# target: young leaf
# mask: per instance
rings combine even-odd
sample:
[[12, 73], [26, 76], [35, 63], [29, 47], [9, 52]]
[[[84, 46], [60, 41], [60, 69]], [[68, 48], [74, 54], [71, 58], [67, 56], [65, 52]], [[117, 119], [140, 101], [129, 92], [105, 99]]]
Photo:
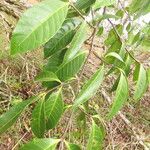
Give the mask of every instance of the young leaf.
[[52, 81], [61, 82], [58, 78], [55, 73], [48, 71], [44, 71], [40, 73], [35, 79], [37, 81]]
[[78, 145], [71, 143], [65, 142], [67, 149], [68, 150], [81, 150], [81, 149]]
[[75, 35], [72, 41], [71, 40], [70, 46], [66, 53], [64, 57], [64, 62], [68, 62], [68, 61], [72, 60], [79, 51], [82, 46], [82, 45], [85, 40], [87, 36], [87, 30], [86, 32], [87, 27], [87, 23], [85, 22], [83, 22], [78, 30]]
[[68, 80], [76, 75], [79, 71], [84, 63], [86, 57], [86, 53], [84, 52], [80, 52], [80, 53], [76, 55], [73, 59], [66, 63], [64, 63], [60, 66], [56, 72], [56, 74], [61, 81], [65, 81]]
[[105, 136], [103, 130], [102, 132], [103, 129], [98, 126], [93, 120], [92, 123], [92, 128], [90, 133], [88, 142], [87, 146], [87, 150], [102, 150], [102, 148], [104, 137]]
[[61, 90], [58, 91], [58, 92], [51, 94], [47, 100], [46, 99], [45, 106], [45, 110], [47, 121], [46, 125], [47, 129], [51, 129], [55, 127], [57, 124], [60, 118], [63, 113], [64, 105], [61, 94]]
[[136, 87], [134, 95], [134, 99], [137, 100], [139, 100], [145, 92], [147, 88], [148, 84], [147, 74], [145, 69], [144, 68], [142, 64], [138, 65], [135, 67], [137, 68], [136, 71], [138, 73], [134, 74], [136, 77], [134, 77], [137, 81]]
[[92, 76], [90, 80], [88, 80], [88, 81], [83, 87], [81, 90], [81, 91], [77, 97], [74, 103], [73, 107], [75, 108], [82, 104], [92, 97], [96, 92], [100, 86], [103, 80], [104, 74], [104, 66], [102, 66], [101, 69], [100, 69]]
[[34, 109], [32, 113], [32, 117], [31, 128], [33, 132], [36, 136], [36, 137], [41, 138], [44, 136], [45, 131], [46, 127], [45, 118], [45, 103], [44, 99], [45, 98], [41, 99]]
[[60, 140], [59, 139], [55, 139], [47, 138], [48, 139], [44, 138], [46, 139], [35, 139], [32, 141], [26, 144], [21, 148], [18, 150], [55, 150], [57, 145]]
[[77, 20], [72, 19], [68, 19], [63, 25], [56, 35], [47, 42], [44, 47], [44, 56], [45, 58], [49, 57], [55, 53], [56, 53], [61, 50], [65, 48], [71, 41], [73, 37], [75, 34], [75, 30], [77, 26], [78, 26], [80, 22]]
[[26, 107], [38, 99], [36, 97], [32, 97], [34, 98], [31, 98], [28, 100], [21, 102], [13, 107], [5, 113], [0, 116], [0, 134], [2, 134], [4, 132], [15, 123], [18, 118]]
[[124, 74], [121, 72], [120, 78], [116, 92], [115, 96], [115, 100], [114, 101], [111, 109], [108, 115], [108, 119], [112, 119], [123, 106], [127, 100], [128, 98], [128, 94], [129, 96], [128, 91], [128, 83], [126, 78]]
[[46, 0], [42, 2], [41, 2], [29, 9], [23, 14], [16, 27], [13, 33], [13, 35], [11, 41], [11, 54], [15, 54], [28, 51], [36, 48], [47, 42], [49, 39], [53, 37], [60, 28], [66, 17], [68, 9], [68, 3], [63, 2], [59, 0]]

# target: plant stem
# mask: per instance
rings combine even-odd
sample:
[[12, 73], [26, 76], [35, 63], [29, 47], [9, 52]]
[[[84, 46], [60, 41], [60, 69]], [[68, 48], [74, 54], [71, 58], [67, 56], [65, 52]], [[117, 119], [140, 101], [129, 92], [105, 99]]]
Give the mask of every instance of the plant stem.
[[73, 5], [75, 4], [70, 3], [70, 6], [79, 14], [81, 18], [85, 20], [86, 22], [90, 27], [95, 29], [96, 28], [87, 21], [86, 20], [86, 19], [82, 13]]
[[[111, 21], [110, 19], [107, 19], [109, 23], [110, 23], [114, 30], [118, 38], [118, 40], [122, 43], [123, 43], [122, 40], [122, 39], [114, 25]], [[129, 55], [135, 62], [140, 63], [130, 52], [125, 46], [126, 53], [127, 52]]]

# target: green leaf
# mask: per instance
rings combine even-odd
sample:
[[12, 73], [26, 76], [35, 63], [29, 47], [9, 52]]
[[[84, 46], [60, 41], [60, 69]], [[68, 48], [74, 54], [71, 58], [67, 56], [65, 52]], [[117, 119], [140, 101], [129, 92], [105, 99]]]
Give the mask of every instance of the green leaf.
[[92, 122], [92, 126], [91, 131], [89, 137], [88, 143], [87, 146], [87, 150], [102, 150], [102, 148], [104, 137], [105, 136], [103, 130], [102, 132], [103, 129], [98, 126], [93, 120]]
[[126, 67], [125, 65], [124, 70], [126, 74], [126, 76], [128, 76], [130, 72], [130, 68], [132, 63], [132, 60], [129, 54], [128, 54], [125, 61]]
[[71, 143], [65, 142], [67, 149], [68, 150], [81, 150], [81, 149], [78, 145]]
[[104, 29], [102, 25], [101, 27], [99, 27], [97, 34], [99, 36], [101, 36], [103, 32]]
[[132, 45], [136, 43], [138, 41], [139, 41], [141, 33], [139, 31], [134, 37], [132, 43], [131, 42]]
[[115, 0], [96, 0], [96, 1], [93, 7], [95, 9], [99, 9], [101, 7], [109, 6], [114, 4], [115, 2]]
[[52, 38], [61, 27], [66, 17], [68, 9], [68, 3], [63, 2], [59, 0], [46, 0], [40, 3], [39, 3], [31, 8], [30, 8], [23, 14], [16, 27], [13, 33], [13, 35], [11, 41], [11, 54], [15, 54], [28, 51], [36, 48], [44, 44], [51, 38]]
[[68, 19], [68, 21], [67, 19], [61, 28], [56, 35], [47, 42], [44, 47], [44, 56], [45, 58], [49, 57], [55, 53], [56, 53], [61, 50], [65, 48], [71, 41], [75, 34], [75, 30], [78, 25], [79, 25], [79, 21], [74, 19]]
[[58, 51], [58, 52], [54, 54], [49, 58], [48, 59], [47, 63], [44, 65], [43, 70], [46, 70], [52, 72], [56, 72], [61, 64], [63, 63], [64, 56], [66, 52], [67, 49], [63, 49], [65, 50]]
[[116, 12], [116, 16], [120, 17], [118, 18], [123, 18], [124, 12], [125, 11], [119, 10]]
[[66, 53], [64, 57], [64, 62], [68, 62], [68, 61], [72, 60], [79, 51], [82, 46], [82, 45], [86, 39], [87, 35], [87, 23], [85, 22], [83, 22], [80, 27], [77, 31], [73, 39], [70, 44], [70, 46]]
[[77, 0], [76, 4], [75, 2], [75, 8], [76, 6], [79, 10], [88, 8], [89, 7], [94, 4], [96, 0]]
[[120, 80], [120, 75], [116, 80], [111, 89], [111, 91], [115, 91], [116, 90]]
[[18, 150], [55, 150], [57, 145], [60, 140], [59, 139], [55, 139], [47, 138], [48, 139], [44, 138], [46, 139], [35, 139], [32, 141], [26, 144], [21, 148]]
[[126, 28], [126, 29], [128, 33], [131, 29], [131, 23], [129, 23]]
[[25, 101], [21, 102], [13, 107], [5, 113], [0, 116], [0, 134], [2, 134], [4, 132], [15, 123], [18, 118], [27, 106], [31, 104], [32, 103], [38, 99], [36, 97], [32, 97], [34, 98], [31, 98]]
[[[108, 45], [112, 46], [115, 45], [113, 44], [117, 42], [118, 43], [119, 42], [120, 44], [120, 40], [119, 40], [117, 35], [114, 29], [111, 29], [109, 32], [107, 39], [105, 41], [106, 46], [110, 46]], [[121, 25], [116, 25], [115, 27], [119, 34], [121, 35], [123, 31], [123, 26]], [[120, 45], [119, 43], [118, 45]]]
[[128, 92], [128, 83], [126, 78], [124, 74], [121, 72], [120, 78], [116, 92], [114, 101], [111, 109], [108, 115], [108, 119], [112, 119], [124, 105], [128, 98], [129, 93]]
[[124, 62], [121, 56], [115, 52], [112, 52], [108, 53], [105, 57], [105, 58], [109, 57], [113, 57], [120, 61], [124, 63]]
[[46, 127], [45, 116], [45, 103], [44, 99], [45, 98], [41, 99], [34, 109], [32, 113], [32, 117], [31, 128], [33, 132], [36, 136], [36, 137], [41, 138], [44, 136], [45, 131]]
[[137, 0], [132, 0], [132, 3], [130, 4], [129, 11], [132, 16], [134, 13], [135, 16], [135, 20], [138, 16], [139, 17], [146, 14], [150, 12], [150, 4], [149, 0], [143, 0], [145, 1]]
[[61, 82], [58, 78], [55, 73], [48, 71], [44, 71], [40, 73], [35, 79], [37, 81], [52, 81]]
[[46, 125], [47, 129], [51, 129], [55, 127], [60, 119], [62, 114], [63, 114], [64, 106], [64, 105], [61, 94], [61, 88], [58, 92], [54, 93], [52, 93], [46, 101], [45, 104], [45, 111], [47, 120], [47, 124]]
[[136, 74], [137, 84], [136, 83], [136, 88], [134, 94], [134, 98], [135, 100], [139, 100], [143, 95], [147, 89], [148, 84], [148, 80], [146, 71], [143, 66], [142, 64], [138, 64], [137, 66], [137, 70], [136, 68], [138, 74]]
[[95, 94], [96, 94], [96, 92], [99, 88], [103, 80], [104, 76], [104, 66], [102, 66], [91, 78], [91, 79], [87, 81], [81, 90], [74, 103], [73, 107], [75, 108], [87, 101], [89, 99]]
[[84, 52], [80, 52], [80, 53], [76, 55], [73, 59], [66, 63], [64, 63], [60, 66], [56, 72], [56, 74], [61, 81], [65, 81], [68, 80], [76, 75], [79, 71], [83, 65], [85, 61], [86, 55], [86, 53]]

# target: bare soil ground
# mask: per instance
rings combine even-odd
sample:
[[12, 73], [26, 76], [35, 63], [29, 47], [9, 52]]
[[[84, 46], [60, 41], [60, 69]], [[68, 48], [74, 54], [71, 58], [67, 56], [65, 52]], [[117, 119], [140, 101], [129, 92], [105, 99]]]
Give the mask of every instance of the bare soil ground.
[[[12, 30], [16, 23], [16, 19], [14, 17], [4, 13], [0, 10], [0, 114], [1, 114], [8, 110], [11, 106], [16, 104], [18, 102], [26, 99], [37, 93], [41, 90], [41, 86], [38, 83], [34, 82], [34, 78], [42, 67], [43, 60], [42, 51], [41, 49], [29, 53], [24, 55], [20, 55], [15, 57], [9, 56], [9, 34]], [[127, 104], [118, 116], [110, 122], [105, 124], [107, 130], [107, 134], [105, 139], [105, 143], [104, 150], [144, 150], [144, 146], [141, 144], [141, 140], [147, 147], [150, 147], [150, 87], [147, 92], [142, 99], [138, 104], [134, 104], [132, 100], [129, 100]], [[19, 146], [28, 141], [32, 138], [32, 134], [30, 128], [30, 118], [33, 105], [19, 118], [16, 124], [12, 127], [5, 133], [1, 135], [0, 140], [0, 149], [5, 150], [17, 150]], [[103, 87], [91, 101], [91, 105], [94, 106], [99, 107], [99, 113], [101, 117], [105, 116], [110, 106], [108, 102], [113, 95], [109, 94], [110, 87], [114, 81], [114, 77], [110, 77], [105, 80]], [[94, 53], [92, 53], [84, 71], [84, 75], [83, 80], [90, 77], [93, 73], [98, 68], [101, 63], [99, 57], [103, 52], [105, 48], [94, 46]], [[58, 127], [49, 133], [47, 137], [55, 135], [55, 137], [60, 137], [64, 126], [69, 114], [65, 114]], [[70, 133], [74, 138], [74, 143], [81, 141], [83, 144], [87, 140], [80, 136], [76, 131], [80, 129], [73, 121], [72, 126]], [[137, 57], [147, 68], [150, 67], [150, 53], [144, 52], [138, 52]], [[65, 93], [65, 101], [69, 103], [68, 98], [73, 95]], [[122, 113], [127, 120], [131, 122], [131, 125], [125, 122], [125, 120], [122, 116]], [[99, 45], [99, 39], [97, 38], [95, 42], [96, 45]], [[84, 48], [88, 50], [89, 46], [86, 44]], [[35, 0], [29, 0], [30, 3], [35, 3]], [[76, 86], [73, 83], [72, 87]], [[9, 26], [8, 21], [10, 24]]]

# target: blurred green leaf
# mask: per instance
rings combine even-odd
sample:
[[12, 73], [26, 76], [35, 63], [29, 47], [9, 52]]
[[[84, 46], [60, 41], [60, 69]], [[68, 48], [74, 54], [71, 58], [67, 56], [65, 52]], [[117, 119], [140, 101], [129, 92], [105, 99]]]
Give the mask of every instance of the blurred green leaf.
[[114, 101], [111, 109], [108, 115], [108, 118], [109, 120], [113, 118], [124, 105], [128, 98], [129, 93], [127, 92], [129, 91], [128, 87], [128, 83], [126, 78], [125, 75], [121, 72], [120, 78], [116, 92]]
[[15, 123], [18, 118], [27, 106], [29, 106], [29, 105], [37, 100], [37, 97], [35, 97], [28, 99], [28, 100], [21, 102], [13, 107], [5, 113], [0, 116], [0, 134], [2, 134], [4, 132]]
[[134, 73], [135, 82], [136, 80], [137, 82], [134, 94], [134, 98], [135, 100], [139, 100], [143, 95], [146, 91], [147, 89], [148, 84], [148, 80], [146, 71], [143, 66], [142, 64], [137, 64], [136, 67], [135, 72], [137, 73]]
[[60, 140], [59, 139], [55, 139], [47, 138], [48, 139], [44, 138], [46, 139], [35, 139], [32, 141], [26, 144], [22, 147], [18, 150], [55, 150], [57, 145]]
[[102, 150], [103, 143], [104, 139], [104, 135], [105, 136], [102, 130], [104, 130], [102, 128], [97, 125], [93, 120], [92, 122], [92, 127], [90, 133], [88, 142], [87, 146], [87, 150]]

